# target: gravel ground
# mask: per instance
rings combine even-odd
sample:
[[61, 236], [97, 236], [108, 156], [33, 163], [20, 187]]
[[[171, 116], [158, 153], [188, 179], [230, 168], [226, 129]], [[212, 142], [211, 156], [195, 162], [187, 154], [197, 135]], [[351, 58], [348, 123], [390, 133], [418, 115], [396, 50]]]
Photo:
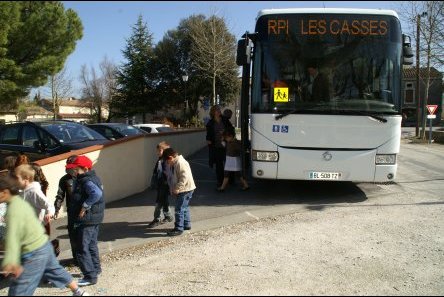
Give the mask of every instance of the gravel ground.
[[[443, 205], [441, 200], [436, 203], [424, 203], [407, 194], [390, 200], [378, 200], [357, 205], [347, 204], [319, 206], [316, 210], [304, 209], [293, 214], [243, 223], [212, 230], [193, 233], [107, 254], [102, 257], [103, 273], [98, 284], [87, 288], [92, 295], [425, 295], [444, 295], [444, 260]], [[34, 295], [69, 295], [69, 291], [50, 288], [39, 288]], [[3, 296], [7, 293], [5, 288], [0, 291]], [[68, 269], [74, 274], [79, 272], [75, 269]]]

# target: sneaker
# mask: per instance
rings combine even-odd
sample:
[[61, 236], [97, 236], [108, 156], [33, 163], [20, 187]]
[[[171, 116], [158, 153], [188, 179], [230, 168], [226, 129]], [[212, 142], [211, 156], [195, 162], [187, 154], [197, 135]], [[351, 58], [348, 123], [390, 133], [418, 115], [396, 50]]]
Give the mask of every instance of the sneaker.
[[168, 232], [167, 233], [168, 236], [178, 236], [183, 234], [183, 231], [175, 229], [172, 230]]
[[86, 286], [94, 285], [98, 282], [97, 281], [93, 281], [85, 279], [79, 279], [77, 283], [79, 287]]
[[159, 220], [154, 220], [146, 227], [149, 228], [153, 228], [162, 224], [163, 223]]
[[173, 222], [175, 220], [171, 217], [167, 217], [163, 219], [162, 222], [163, 223]]
[[92, 296], [85, 291], [80, 289], [79, 289], [77, 289], [74, 293], [73, 291], [73, 296]]
[[187, 226], [189, 227], [184, 227], [184, 230], [191, 230], [191, 226]]

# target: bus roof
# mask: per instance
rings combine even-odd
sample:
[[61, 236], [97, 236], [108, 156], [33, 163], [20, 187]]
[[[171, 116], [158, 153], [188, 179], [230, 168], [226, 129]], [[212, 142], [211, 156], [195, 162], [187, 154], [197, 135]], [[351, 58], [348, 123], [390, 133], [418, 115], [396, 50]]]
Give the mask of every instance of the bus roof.
[[399, 19], [398, 15], [395, 11], [391, 10], [373, 9], [366, 9], [344, 8], [289, 8], [285, 9], [266, 9], [259, 11], [256, 21], [259, 18], [264, 15], [287, 14], [348, 14], [352, 14], [373, 15], [384, 15], [393, 16]]

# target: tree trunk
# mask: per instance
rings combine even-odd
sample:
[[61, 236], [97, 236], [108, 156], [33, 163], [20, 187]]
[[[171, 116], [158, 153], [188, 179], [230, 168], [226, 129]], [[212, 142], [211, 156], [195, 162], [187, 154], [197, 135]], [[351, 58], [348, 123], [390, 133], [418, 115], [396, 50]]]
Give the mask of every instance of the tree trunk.
[[51, 79], [51, 94], [53, 102], [53, 120], [55, 120], [57, 119], [56, 102], [56, 94], [54, 82], [54, 77], [52, 74]]
[[101, 115], [102, 113], [101, 107], [99, 104], [97, 107], [97, 115], [98, 123], [101, 123], [102, 121]]
[[427, 53], [428, 57], [427, 59], [426, 78], [425, 84], [426, 82], [425, 88], [424, 101], [423, 105], [422, 120], [422, 128], [420, 137], [421, 139], [425, 140], [425, 138], [426, 130], [425, 132], [427, 121], [427, 108], [429, 92], [430, 84], [430, 55], [431, 51], [429, 46]]
[[427, 66], [426, 81], [425, 80], [426, 83], [424, 93], [425, 91], [424, 97], [424, 101], [422, 115], [422, 122], [421, 139], [425, 139], [427, 122], [427, 105], [429, 101], [430, 78], [430, 62], [427, 62]]

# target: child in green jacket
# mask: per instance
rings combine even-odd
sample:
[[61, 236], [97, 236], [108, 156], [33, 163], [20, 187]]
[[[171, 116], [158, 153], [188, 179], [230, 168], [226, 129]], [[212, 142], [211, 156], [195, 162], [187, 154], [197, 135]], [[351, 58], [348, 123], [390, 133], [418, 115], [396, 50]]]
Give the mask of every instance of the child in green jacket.
[[0, 177], [0, 203], [5, 202], [8, 204], [6, 215], [6, 226], [5, 255], [2, 265], [2, 269], [5, 274], [14, 276], [8, 294], [11, 296], [29, 296], [33, 294], [43, 277], [57, 287], [62, 288], [66, 287], [70, 288], [74, 296], [88, 296], [86, 292], [80, 289], [69, 273], [61, 266], [56, 258], [52, 247], [41, 223], [38, 219], [32, 206], [18, 196], [18, 186], [16, 180], [10, 177]]

